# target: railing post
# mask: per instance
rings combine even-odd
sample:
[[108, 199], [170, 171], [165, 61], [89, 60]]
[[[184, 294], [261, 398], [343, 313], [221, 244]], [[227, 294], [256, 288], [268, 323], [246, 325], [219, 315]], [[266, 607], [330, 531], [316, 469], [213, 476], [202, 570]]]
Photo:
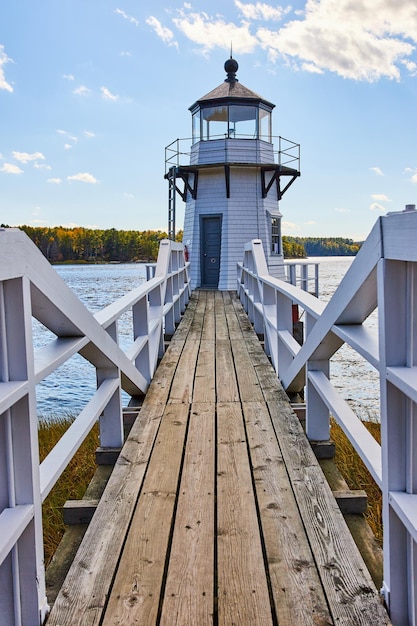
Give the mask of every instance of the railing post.
[[121, 448], [124, 442], [123, 418], [120, 379], [120, 373], [119, 369], [115, 367], [103, 368], [97, 369], [97, 387], [105, 380], [112, 379], [119, 379], [119, 384], [117, 389], [104, 409], [99, 421], [100, 433], [100, 448]]
[[[314, 441], [328, 441], [330, 436], [330, 415], [327, 407], [310, 380], [308, 375], [310, 371], [321, 371], [329, 378], [329, 360], [316, 360], [312, 359], [307, 361], [306, 366], [306, 434], [309, 440]], [[308, 313], [306, 315], [306, 338], [317, 321]]]
[[309, 268], [308, 264], [302, 264], [301, 267], [301, 289], [307, 292], [308, 292], [308, 284], [309, 272]]
[[378, 290], [381, 398], [382, 474], [383, 481], [384, 575], [383, 591], [393, 624], [417, 625], [417, 560], [415, 535], [400, 518], [394, 507], [393, 492], [417, 497], [417, 405], [397, 387], [390, 383], [388, 367], [410, 368], [417, 365], [417, 263], [382, 259], [378, 267]]
[[[277, 327], [278, 333], [281, 331], [287, 331], [291, 336], [293, 334], [292, 302], [289, 298], [278, 292], [276, 296], [276, 305]], [[277, 342], [278, 352], [277, 362], [275, 368], [278, 376], [289, 367], [293, 359], [287, 348], [278, 336]]]
[[3, 383], [27, 381], [27, 392], [15, 405], [0, 416], [0, 498], [1, 516], [9, 509], [11, 513], [21, 506], [32, 507], [31, 520], [22, 528], [15, 544], [0, 566], [0, 623], [14, 625], [43, 623], [48, 610], [45, 591], [45, 576], [43, 558], [42, 515], [40, 488], [38, 439], [32, 334], [32, 323], [30, 299], [30, 285], [27, 277], [0, 282], [0, 379]]
[[[145, 341], [148, 336], [149, 331], [148, 308], [147, 297], [142, 297], [132, 308], [133, 326], [134, 340], [136, 341], [142, 338]], [[150, 357], [149, 348], [149, 343], [147, 340], [144, 346], [135, 360], [135, 366], [149, 384], [151, 379]]]
[[297, 282], [297, 278], [296, 271], [297, 267], [296, 264], [292, 263], [288, 265], [289, 269], [289, 281], [292, 285], [296, 286]]

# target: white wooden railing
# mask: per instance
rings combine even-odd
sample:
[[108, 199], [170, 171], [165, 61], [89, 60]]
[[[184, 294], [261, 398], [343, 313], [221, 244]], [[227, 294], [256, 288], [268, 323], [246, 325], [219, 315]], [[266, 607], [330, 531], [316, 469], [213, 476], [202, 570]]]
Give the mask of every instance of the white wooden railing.
[[[417, 213], [411, 204], [404, 211], [387, 215], [378, 220], [329, 303], [325, 304], [289, 284], [269, 276], [260, 239], [247, 244], [243, 263], [239, 265], [237, 287], [240, 298], [257, 332], [265, 334], [265, 346], [286, 392], [299, 392], [305, 385], [306, 395], [306, 431], [310, 440], [329, 440], [329, 414], [337, 420], [383, 492], [384, 568], [383, 594], [394, 626], [417, 625], [417, 301]], [[332, 384], [328, 362], [344, 342], [350, 346], [380, 373], [380, 410], [382, 442], [380, 447]], [[305, 329], [304, 345], [300, 346], [292, 336], [292, 307], [293, 303], [304, 309]], [[364, 325], [365, 319], [378, 307], [378, 332], [374, 333]]]
[[315, 262], [301, 261], [286, 261], [284, 264], [284, 270], [286, 281], [293, 285], [318, 297], [319, 293], [319, 263]]
[[[11, 626], [32, 626], [42, 624], [48, 612], [43, 561], [42, 503], [94, 424], [99, 418], [101, 447], [120, 447], [123, 442], [123, 429], [121, 395], [122, 389], [132, 396], [141, 395], [146, 392], [164, 348], [164, 334], [172, 334], [189, 299], [188, 263], [184, 262], [183, 245], [166, 240], [162, 241], [153, 278], [94, 315], [83, 306], [25, 234], [17, 229], [0, 229], [0, 625]], [[36, 385], [77, 352], [96, 367], [98, 389], [65, 434], [39, 466], [36, 405]], [[128, 310], [132, 311], [131, 345], [124, 352], [118, 345], [117, 321]], [[55, 335], [49, 344], [34, 352], [32, 340], [32, 320], [33, 316]]]

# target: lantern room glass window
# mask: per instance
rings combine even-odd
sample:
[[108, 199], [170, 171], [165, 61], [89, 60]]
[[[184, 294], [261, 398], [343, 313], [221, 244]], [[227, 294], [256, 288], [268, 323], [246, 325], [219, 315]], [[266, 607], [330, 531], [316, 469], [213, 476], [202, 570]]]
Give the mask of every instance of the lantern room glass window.
[[228, 138], [253, 139], [261, 139], [265, 141], [271, 142], [271, 112], [257, 105], [226, 104], [199, 108], [193, 113], [192, 120], [192, 138], [193, 144], [199, 141], [203, 141]]
[[271, 255], [277, 255], [281, 254], [280, 243], [281, 239], [280, 234], [280, 219], [276, 217], [271, 217]]
[[229, 129], [228, 134], [229, 138], [243, 138], [258, 139], [258, 108], [254, 106], [233, 106], [228, 106], [229, 112]]
[[273, 141], [272, 140], [272, 119], [271, 112], [261, 108], [259, 110], [259, 139], [269, 142]]
[[202, 121], [202, 134], [201, 136], [202, 140], [206, 140], [223, 138], [227, 135], [228, 129], [228, 106], [219, 106], [215, 107], [203, 108], [200, 113]]

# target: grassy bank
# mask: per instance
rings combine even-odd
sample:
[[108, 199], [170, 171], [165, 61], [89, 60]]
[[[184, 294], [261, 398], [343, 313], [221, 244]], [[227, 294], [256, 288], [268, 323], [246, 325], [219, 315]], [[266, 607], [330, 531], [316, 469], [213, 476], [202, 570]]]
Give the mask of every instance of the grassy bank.
[[[81, 499], [96, 469], [95, 458], [95, 451], [98, 446], [98, 426], [96, 425], [92, 430], [46, 499], [43, 506], [43, 519], [45, 558], [45, 565], [48, 565], [63, 535], [65, 528], [62, 519], [62, 507], [66, 500], [73, 499]], [[69, 416], [58, 419], [42, 420], [39, 426], [39, 444], [40, 460], [42, 461], [72, 423], [73, 419]]]
[[[331, 439], [335, 442], [336, 448], [336, 453], [335, 462], [340, 472], [345, 479], [350, 489], [362, 489], [367, 493], [368, 499], [368, 508], [365, 516], [378, 542], [382, 545], [383, 532], [382, 531], [382, 495], [380, 490], [367, 469], [340, 427], [332, 419], [331, 430]], [[364, 424], [376, 440], [380, 443], [380, 427], [379, 423], [371, 422], [364, 422]]]

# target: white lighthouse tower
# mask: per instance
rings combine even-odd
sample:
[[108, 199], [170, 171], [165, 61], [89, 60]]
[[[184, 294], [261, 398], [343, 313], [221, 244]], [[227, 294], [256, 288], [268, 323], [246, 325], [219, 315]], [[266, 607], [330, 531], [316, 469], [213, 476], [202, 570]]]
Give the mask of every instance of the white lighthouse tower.
[[[279, 137], [274, 138], [278, 145], [274, 146], [272, 134], [272, 112], [274, 105], [241, 84], [236, 77], [238, 63], [231, 57], [224, 65], [227, 76], [223, 83], [190, 106], [192, 117], [192, 140], [191, 151], [181, 147], [186, 140], [178, 140], [166, 148], [168, 169], [166, 176], [169, 182], [169, 237], [175, 238], [175, 204], [178, 193], [186, 204], [185, 211], [183, 241], [187, 248], [191, 265], [191, 282], [193, 288], [236, 289], [236, 263], [242, 260], [245, 243], [256, 238], [262, 240], [270, 275], [283, 277], [283, 261], [279, 201], [284, 193], [299, 175], [299, 145]], [[185, 154], [189, 155], [189, 163], [180, 164]], [[286, 182], [282, 188], [281, 178]]]

